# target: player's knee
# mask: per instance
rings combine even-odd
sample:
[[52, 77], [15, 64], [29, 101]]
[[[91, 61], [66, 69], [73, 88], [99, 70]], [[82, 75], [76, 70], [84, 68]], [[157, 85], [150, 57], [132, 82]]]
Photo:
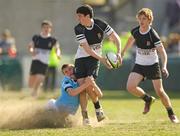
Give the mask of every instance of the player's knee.
[[162, 97], [164, 97], [165, 93], [163, 89], [159, 88], [161, 89], [159, 89], [156, 91], [158, 96], [161, 98]]
[[126, 87], [126, 89], [130, 92], [131, 92], [137, 87], [135, 85], [131, 84], [128, 83]]
[[103, 94], [104, 93], [100, 92], [99, 91], [98, 98], [102, 98], [103, 96]]

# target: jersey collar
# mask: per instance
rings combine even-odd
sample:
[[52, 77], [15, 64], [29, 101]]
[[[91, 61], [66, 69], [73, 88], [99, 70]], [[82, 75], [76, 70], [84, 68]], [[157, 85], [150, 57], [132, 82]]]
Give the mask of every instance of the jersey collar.
[[148, 30], [145, 32], [141, 32], [140, 30], [140, 26], [139, 29], [140, 34], [144, 35], [148, 33], [150, 31], [151, 27], [149, 26]]
[[52, 35], [50, 33], [46, 36], [43, 35], [41, 31], [40, 35], [41, 37], [46, 38], [50, 37]]
[[92, 30], [94, 26], [94, 19], [91, 19], [92, 25], [90, 27], [86, 27], [87, 30]]

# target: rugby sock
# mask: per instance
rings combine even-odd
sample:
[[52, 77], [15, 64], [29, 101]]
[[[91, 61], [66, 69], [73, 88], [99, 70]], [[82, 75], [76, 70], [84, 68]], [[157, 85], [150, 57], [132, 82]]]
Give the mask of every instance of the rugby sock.
[[150, 95], [146, 94], [142, 97], [141, 98], [146, 102], [150, 102], [152, 98], [151, 97]]
[[100, 109], [101, 107], [99, 101], [95, 102], [94, 105], [95, 109]]
[[88, 116], [88, 112], [86, 111], [82, 111], [83, 120], [84, 119], [88, 119], [89, 117]]
[[174, 113], [171, 107], [169, 107], [167, 108], [166, 109], [168, 113], [168, 116], [174, 115]]

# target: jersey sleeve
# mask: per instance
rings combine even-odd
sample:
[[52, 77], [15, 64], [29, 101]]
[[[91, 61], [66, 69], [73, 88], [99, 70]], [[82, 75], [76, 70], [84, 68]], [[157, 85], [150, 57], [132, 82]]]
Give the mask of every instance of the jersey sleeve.
[[139, 27], [136, 27], [131, 30], [131, 35], [136, 39], [137, 32], [139, 29]]
[[55, 47], [59, 47], [58, 40], [56, 38], [52, 38], [52, 45]]
[[68, 88], [73, 88], [73, 87], [70, 81], [65, 81], [62, 83], [62, 87], [66, 92]]
[[96, 19], [95, 22], [104, 32], [105, 34], [109, 35], [114, 31], [110, 25], [106, 22], [98, 19]]
[[152, 28], [151, 34], [151, 38], [153, 43], [155, 47], [161, 46], [162, 45], [161, 42], [160, 38], [157, 32], [153, 29]]
[[87, 42], [84, 32], [84, 28], [80, 25], [77, 25], [74, 29], [76, 37], [77, 42], [79, 42], [81, 44]]
[[35, 46], [35, 42], [36, 43], [38, 39], [38, 35], [34, 35], [32, 38], [32, 42], [34, 43]]

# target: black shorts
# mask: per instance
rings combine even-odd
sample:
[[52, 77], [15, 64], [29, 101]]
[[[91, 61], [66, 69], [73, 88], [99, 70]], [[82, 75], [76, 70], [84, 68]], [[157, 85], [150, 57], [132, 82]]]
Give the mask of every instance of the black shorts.
[[48, 65], [41, 62], [42, 61], [37, 60], [33, 60], [31, 64], [30, 73], [30, 75], [40, 74], [45, 75], [48, 67]]
[[96, 79], [98, 75], [99, 67], [100, 64], [98, 60], [93, 57], [89, 56], [90, 57], [79, 58], [75, 60], [75, 75], [77, 79], [84, 78], [88, 76], [93, 76], [94, 78], [95, 79]]
[[162, 78], [160, 68], [159, 63], [155, 63], [155, 64], [147, 66], [139, 65], [140, 64], [135, 64], [135, 65], [132, 71], [133, 72], [137, 73], [143, 76], [145, 81], [145, 79], [147, 79], [151, 80], [160, 79]]

